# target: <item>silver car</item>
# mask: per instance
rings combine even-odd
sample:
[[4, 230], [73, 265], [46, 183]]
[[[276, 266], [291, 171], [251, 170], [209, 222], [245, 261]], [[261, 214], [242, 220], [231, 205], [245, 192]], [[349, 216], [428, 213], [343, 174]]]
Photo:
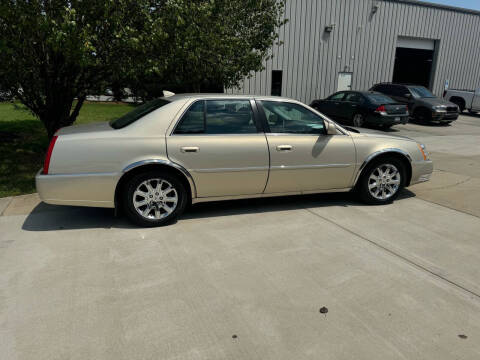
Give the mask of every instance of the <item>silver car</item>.
[[424, 146], [411, 139], [375, 134], [364, 134], [342, 127], [315, 110], [295, 100], [277, 97], [192, 94], [158, 99], [138, 107], [124, 116], [109, 123], [100, 123], [62, 128], [52, 139], [43, 168], [36, 176], [36, 186], [41, 199], [48, 204], [71, 205], [116, 208], [123, 211], [134, 223], [144, 226], [156, 226], [166, 223], [179, 216], [188, 204], [208, 201], [330, 192], [344, 192], [355, 190], [364, 201], [370, 204], [385, 204], [395, 199], [403, 187], [429, 180], [433, 167]]

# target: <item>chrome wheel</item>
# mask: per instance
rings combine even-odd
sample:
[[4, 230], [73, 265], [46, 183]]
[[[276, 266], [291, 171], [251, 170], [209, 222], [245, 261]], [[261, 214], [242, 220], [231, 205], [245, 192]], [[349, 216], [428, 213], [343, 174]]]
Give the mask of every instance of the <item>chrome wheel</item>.
[[396, 194], [399, 189], [401, 182], [401, 175], [397, 168], [391, 164], [382, 164], [374, 169], [371, 173], [368, 182], [368, 189], [370, 193], [375, 199], [380, 200], [386, 200], [390, 198]]
[[178, 202], [178, 193], [174, 186], [169, 182], [159, 178], [154, 179], [149, 179], [140, 183], [133, 194], [133, 204], [136, 211], [143, 217], [150, 220], [157, 220], [162, 219], [168, 216], [176, 209]]
[[360, 114], [356, 114], [353, 119], [353, 123], [355, 127], [361, 127], [363, 125], [364, 121], [363, 116]]

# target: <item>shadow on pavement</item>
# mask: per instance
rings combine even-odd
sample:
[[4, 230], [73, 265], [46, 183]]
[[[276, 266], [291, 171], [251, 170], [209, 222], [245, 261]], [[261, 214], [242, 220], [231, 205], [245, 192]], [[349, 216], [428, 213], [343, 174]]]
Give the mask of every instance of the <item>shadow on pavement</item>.
[[[258, 214], [272, 212], [303, 209], [311, 207], [346, 206], [369, 206], [358, 202], [353, 193], [331, 193], [329, 194], [303, 195], [280, 197], [211, 202], [195, 204], [186, 210], [179, 220], [190, 219], [198, 219], [223, 216], [231, 216], [245, 214]], [[29, 231], [56, 231], [60, 230], [112, 228], [124, 229], [137, 228], [123, 216], [115, 218], [113, 209], [96, 208], [50, 205], [41, 203], [29, 214], [23, 224], [22, 229]], [[397, 199], [400, 200], [415, 197], [415, 194], [405, 188]]]
[[472, 113], [467, 111], [462, 113], [461, 114], [461, 115], [470, 117], [475, 118], [480, 118], [480, 113]]

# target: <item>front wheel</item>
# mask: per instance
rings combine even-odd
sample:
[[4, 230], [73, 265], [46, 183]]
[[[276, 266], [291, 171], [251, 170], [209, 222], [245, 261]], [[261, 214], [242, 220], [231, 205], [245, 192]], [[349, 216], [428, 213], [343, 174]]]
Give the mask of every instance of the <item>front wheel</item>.
[[166, 224], [177, 218], [185, 209], [187, 202], [187, 193], [184, 186], [181, 181], [171, 174], [153, 171], [136, 175], [126, 184], [123, 201], [125, 212], [129, 219], [135, 224], [146, 227], [152, 227]]
[[357, 187], [360, 197], [365, 203], [370, 204], [379, 205], [389, 203], [396, 199], [400, 191], [405, 186], [405, 168], [402, 162], [394, 158], [384, 158], [372, 162], [364, 171]]
[[420, 123], [424, 123], [432, 121], [432, 117], [428, 110], [424, 109], [419, 109], [415, 111], [414, 116], [415, 120], [419, 122]]

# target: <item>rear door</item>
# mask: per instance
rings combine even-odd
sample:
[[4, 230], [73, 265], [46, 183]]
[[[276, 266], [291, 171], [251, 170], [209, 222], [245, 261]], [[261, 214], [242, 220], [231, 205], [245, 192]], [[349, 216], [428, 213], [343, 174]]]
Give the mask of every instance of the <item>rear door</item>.
[[269, 156], [266, 138], [259, 121], [254, 101], [247, 99], [210, 99], [194, 101], [178, 122], [171, 135], [167, 137], [167, 148], [169, 158], [187, 169], [194, 179], [198, 197], [214, 197], [259, 194], [263, 193], [268, 178]]
[[342, 103], [342, 116], [346, 122], [350, 122], [355, 114], [359, 113], [363, 113], [362, 106], [363, 102], [365, 101], [362, 95], [356, 92], [351, 92], [347, 94]]

